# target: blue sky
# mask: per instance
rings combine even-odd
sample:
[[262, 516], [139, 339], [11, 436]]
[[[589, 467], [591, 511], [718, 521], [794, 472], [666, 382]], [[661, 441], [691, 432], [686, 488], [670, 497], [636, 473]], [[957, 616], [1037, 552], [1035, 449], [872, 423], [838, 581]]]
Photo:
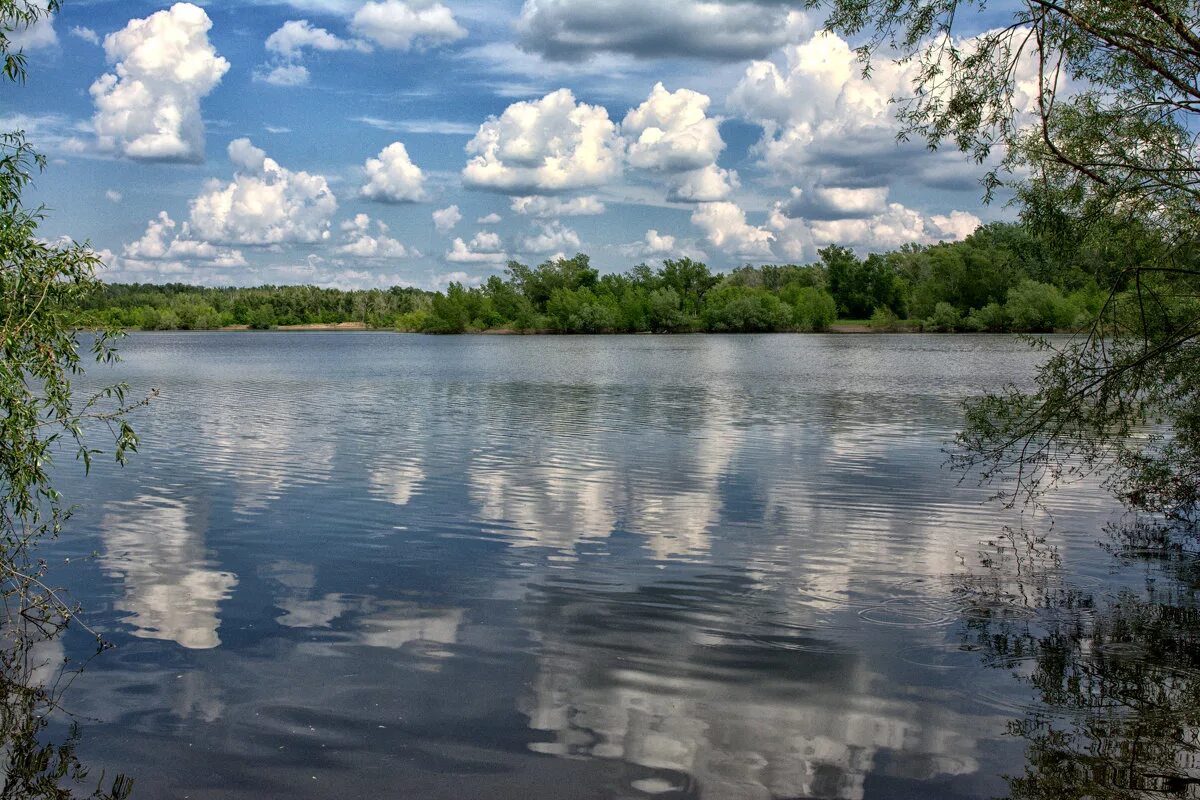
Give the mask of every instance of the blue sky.
[[509, 257], [533, 264], [561, 253], [587, 252], [605, 272], [682, 255], [702, 258], [719, 270], [745, 263], [807, 262], [830, 241], [865, 251], [964, 237], [976, 224], [1011, 213], [980, 202], [979, 167], [959, 154], [897, 143], [894, 97], [910, 86], [911, 68], [882, 61], [870, 82], [862, 81], [847, 42], [817, 33], [821, 20], [778, 0], [468, 0], [294, 0], [274, 3], [215, 2], [204, 5], [67, 0], [61, 15], [19, 36], [29, 57], [30, 78], [24, 87], [8, 87], [0, 118], [4, 129], [23, 128], [52, 161], [34, 194], [52, 210], [43, 233], [89, 241], [107, 258], [106, 280], [218, 284], [305, 283], [351, 287], [408, 284], [437, 289], [453, 279], [474, 283], [500, 271]]

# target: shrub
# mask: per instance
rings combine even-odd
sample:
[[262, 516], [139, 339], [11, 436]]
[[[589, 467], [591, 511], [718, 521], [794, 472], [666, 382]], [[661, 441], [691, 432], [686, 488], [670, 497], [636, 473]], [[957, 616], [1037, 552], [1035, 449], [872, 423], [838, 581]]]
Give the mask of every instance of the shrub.
[[1074, 323], [1079, 311], [1076, 307], [1065, 298], [1057, 287], [1027, 279], [1010, 290], [1006, 304], [1006, 310], [1014, 330], [1030, 332], [1050, 332], [1057, 328], [1068, 327]]
[[965, 327], [970, 330], [992, 332], [1003, 332], [1009, 329], [1010, 321], [1005, 307], [993, 301], [982, 308], [971, 311], [965, 321]]
[[795, 296], [793, 316], [793, 323], [797, 329], [805, 331], [826, 331], [836, 319], [836, 303], [833, 298], [828, 292], [810, 286], [799, 289]]
[[900, 330], [900, 321], [897, 315], [887, 306], [880, 306], [875, 309], [870, 318], [869, 323], [870, 327], [874, 330], [882, 332], [894, 332]]
[[963, 323], [962, 314], [952, 304], [943, 301], [937, 303], [931, 315], [923, 321], [923, 325], [926, 330], [937, 332], [952, 332], [962, 327]]

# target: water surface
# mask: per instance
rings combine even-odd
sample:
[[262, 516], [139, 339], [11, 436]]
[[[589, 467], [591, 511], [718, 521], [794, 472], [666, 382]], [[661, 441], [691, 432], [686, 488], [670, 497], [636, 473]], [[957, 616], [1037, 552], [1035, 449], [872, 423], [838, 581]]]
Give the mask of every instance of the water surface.
[[[1113, 504], [1094, 486], [1073, 487], [1054, 498], [1054, 521], [985, 504], [989, 492], [942, 468], [964, 396], [1028, 377], [1036, 357], [1016, 338], [983, 336], [428, 337], [384, 334], [189, 333], [131, 335], [115, 377], [162, 395], [136, 419], [142, 450], [124, 470], [102, 464], [85, 481], [63, 464], [61, 485], [80, 510], [54, 553], [56, 578], [71, 587], [115, 648], [93, 661], [73, 686], [67, 705], [85, 721], [82, 754], [93, 766], [130, 773], [142, 797], [747, 798], [992, 797], [1009, 791], [1004, 777], [1025, 769], [1027, 742], [1007, 728], [1042, 701], [1021, 658], [996, 650], [989, 626], [1008, 617], [964, 587], [1011, 527], [1057, 548], [1056, 590], [1113, 598], [1144, 583], [1144, 570], [1120, 571], [1096, 544]], [[1002, 574], [994, 584], [1023, 592], [1022, 582]], [[67, 653], [87, 647], [67, 637]]]

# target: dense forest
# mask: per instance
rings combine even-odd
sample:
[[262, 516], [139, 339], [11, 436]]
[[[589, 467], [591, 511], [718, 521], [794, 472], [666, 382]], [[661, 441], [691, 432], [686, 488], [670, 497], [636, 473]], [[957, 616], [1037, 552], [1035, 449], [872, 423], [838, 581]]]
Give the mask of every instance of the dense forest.
[[307, 286], [267, 286], [252, 288], [210, 288], [181, 285], [105, 284], [84, 305], [81, 325], [155, 329], [208, 329], [237, 326], [261, 329], [290, 325], [356, 322], [374, 328], [440, 333], [498, 330], [578, 333], [823, 331], [839, 320], [864, 321], [879, 330], [1038, 332], [1078, 328], [1095, 319], [1114, 285], [1119, 291], [1130, 260], [1152, 263], [1164, 245], [1140, 230], [1118, 229], [1099, 239], [1103, 245], [1071, 246], [1037, 237], [1020, 224], [996, 223], [982, 227], [962, 242], [910, 246], [861, 258], [848, 248], [832, 245], [819, 251], [819, 260], [809, 264], [746, 266], [722, 274], [688, 258], [667, 260], [657, 269], [641, 264], [624, 273], [601, 274], [585, 254], [549, 260], [536, 267], [514, 262], [476, 288], [452, 283], [444, 293], [406, 287], [348, 291]]

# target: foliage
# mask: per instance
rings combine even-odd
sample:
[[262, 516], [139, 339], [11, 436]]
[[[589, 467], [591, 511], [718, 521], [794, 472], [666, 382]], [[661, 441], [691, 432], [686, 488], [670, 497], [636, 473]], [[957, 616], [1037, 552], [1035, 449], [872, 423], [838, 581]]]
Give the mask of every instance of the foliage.
[[858, 318], [869, 316], [877, 307], [886, 306], [895, 309], [903, 309], [904, 304], [897, 273], [885, 259], [877, 254], [872, 254], [862, 261], [848, 248], [831, 245], [819, 251], [827, 276], [829, 290], [842, 314], [847, 317]]
[[359, 322], [371, 327], [384, 328], [396, 327], [399, 319], [415, 312], [428, 310], [434, 294], [409, 287], [349, 291], [308, 286], [265, 286], [250, 288], [215, 288], [170, 284], [103, 284], [81, 299], [79, 325], [101, 328], [110, 326], [151, 330], [198, 330], [234, 326], [267, 329], [280, 325], [324, 324]]
[[878, 306], [872, 314], [869, 320], [869, 324], [872, 329], [879, 332], [895, 332], [901, 330], [900, 319], [888, 306]]
[[796, 291], [792, 303], [794, 307], [793, 324], [798, 331], [825, 332], [836, 319], [836, 301], [826, 292], [813, 286], [803, 286]]
[[[0, 741], [7, 771], [2, 796], [61, 798], [73, 796], [64, 784], [82, 782], [87, 773], [74, 754], [74, 736], [56, 747], [41, 738], [48, 714], [56, 708], [56, 696], [36, 679], [30, 666], [35, 646], [65, 630], [77, 613], [48, 582], [47, 563], [37, 557], [36, 547], [43, 539], [57, 535], [68, 514], [50, 480], [50, 467], [56, 453], [72, 449], [86, 469], [98, 451], [85, 441], [84, 426], [102, 424], [112, 433], [117, 461], [136, 449], [137, 439], [126, 420], [125, 386], [112, 386], [81, 400], [72, 385], [84, 373], [80, 342], [72, 330], [79, 302], [97, 289], [95, 273], [100, 261], [88, 246], [72, 242], [46, 242], [37, 235], [45, 210], [25, 206], [21, 196], [45, 162], [19, 131], [0, 134], [0, 423], [0, 598], [6, 613], [0, 620], [7, 646], [0, 653]], [[6, 78], [19, 82], [25, 78], [24, 54], [10, 52], [11, 34], [58, 10], [58, 2], [31, 3], [26, 0], [0, 0], [0, 48]], [[115, 360], [111, 332], [94, 335], [86, 350], [101, 364]], [[131, 786], [119, 776], [109, 792], [98, 786], [92, 797], [124, 797]]]
[[959, 329], [963, 324], [962, 314], [952, 304], [943, 301], [937, 303], [932, 313], [923, 323], [923, 330], [937, 332], [951, 332]]

